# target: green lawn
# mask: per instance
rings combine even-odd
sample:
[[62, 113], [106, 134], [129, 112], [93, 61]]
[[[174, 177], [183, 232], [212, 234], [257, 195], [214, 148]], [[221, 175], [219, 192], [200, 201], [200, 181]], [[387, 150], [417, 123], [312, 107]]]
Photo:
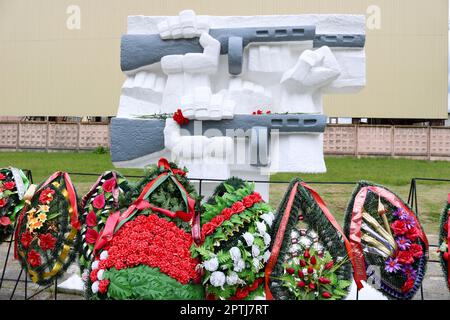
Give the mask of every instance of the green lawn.
[[[450, 180], [450, 163], [441, 161], [431, 162], [427, 161], [403, 159], [375, 158], [327, 157], [326, 161], [328, 172], [324, 174], [299, 174], [303, 180], [320, 182], [329, 181], [345, 181], [354, 182], [363, 179], [385, 185], [407, 200], [409, 189], [409, 184], [412, 177], [442, 178]], [[1, 152], [0, 157], [0, 167], [11, 166], [32, 170], [34, 182], [39, 183], [54, 171], [61, 171], [87, 173], [100, 173], [106, 170], [113, 169], [109, 154], [79, 153], [57, 153], [29, 152]], [[419, 196], [419, 212], [426, 231], [432, 233], [437, 233], [439, 215], [450, 191], [450, 183], [432, 183], [428, 182], [419, 184], [418, 188]], [[348, 201], [354, 187], [353, 185], [316, 185], [312, 184], [322, 196], [338, 219], [341, 221]], [[72, 178], [81, 196], [90, 186], [97, 178], [73, 175]], [[270, 184], [271, 204], [276, 207], [286, 188], [286, 184]], [[277, 174], [272, 177], [272, 181], [289, 180], [297, 174]], [[142, 175], [142, 170], [136, 169], [119, 169], [120, 172], [126, 175]]]

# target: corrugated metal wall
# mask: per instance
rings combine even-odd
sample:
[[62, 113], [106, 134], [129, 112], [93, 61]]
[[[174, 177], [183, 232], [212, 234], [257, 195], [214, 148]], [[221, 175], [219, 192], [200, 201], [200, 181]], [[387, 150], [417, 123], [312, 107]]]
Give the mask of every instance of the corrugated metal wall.
[[[329, 116], [350, 117], [447, 118], [447, 108], [448, 0], [423, 1], [419, 0], [231, 0], [224, 1], [182, 0], [0, 0], [0, 115], [115, 115], [121, 86], [124, 78], [120, 71], [119, 58], [120, 35], [126, 31], [126, 17], [132, 14], [155, 15], [173, 15], [186, 8], [192, 8], [199, 14], [224, 15], [329, 13], [346, 13], [365, 14], [369, 5], [377, 5], [381, 10], [381, 28], [377, 30], [367, 30], [367, 88], [357, 95], [328, 96], [325, 100], [326, 111]], [[78, 5], [81, 10], [81, 30], [66, 29], [67, 9], [69, 5]]]

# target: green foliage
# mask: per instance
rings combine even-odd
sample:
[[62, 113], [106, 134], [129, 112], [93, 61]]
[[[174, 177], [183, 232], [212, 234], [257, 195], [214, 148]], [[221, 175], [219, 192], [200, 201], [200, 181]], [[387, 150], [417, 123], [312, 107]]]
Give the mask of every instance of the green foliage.
[[[446, 279], [448, 278], [448, 261], [444, 261], [443, 255], [444, 253], [449, 251], [448, 248], [449, 244], [447, 243], [448, 241], [448, 234], [446, 230], [445, 232], [444, 226], [448, 224], [448, 221], [450, 209], [450, 203], [447, 203], [444, 207], [444, 208], [441, 215], [440, 226], [439, 242], [440, 260], [443, 271]], [[450, 288], [450, 286], [447, 280], [447, 284]]]
[[110, 299], [121, 300], [126, 300], [131, 299], [136, 300], [199, 300], [204, 298], [204, 292], [201, 285], [188, 284], [184, 285], [172, 278], [160, 272], [158, 268], [154, 268], [144, 265], [118, 270], [114, 268], [105, 272], [105, 278], [110, 280], [107, 294]]

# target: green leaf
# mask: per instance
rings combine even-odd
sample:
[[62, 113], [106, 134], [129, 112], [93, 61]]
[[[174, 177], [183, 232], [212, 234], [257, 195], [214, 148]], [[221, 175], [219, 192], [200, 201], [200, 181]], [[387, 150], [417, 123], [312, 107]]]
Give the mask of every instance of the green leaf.
[[61, 215], [61, 212], [59, 212], [57, 213], [48, 214], [47, 216], [47, 220], [52, 220]]

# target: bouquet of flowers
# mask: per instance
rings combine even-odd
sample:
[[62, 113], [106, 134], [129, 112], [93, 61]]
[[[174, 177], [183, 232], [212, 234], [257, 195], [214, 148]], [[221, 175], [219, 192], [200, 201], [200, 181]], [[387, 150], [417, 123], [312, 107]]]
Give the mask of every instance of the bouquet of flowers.
[[359, 286], [362, 280], [367, 280], [366, 266], [375, 266], [381, 271], [373, 276], [380, 281], [379, 289], [393, 298], [402, 299], [411, 299], [421, 285], [427, 263], [428, 241], [417, 217], [409, 206], [387, 188], [362, 181], [358, 185], [348, 205], [345, 221], [345, 233], [349, 237], [355, 258], [354, 263], [355, 279]]
[[268, 249], [271, 239], [269, 233], [274, 217], [268, 204], [263, 201], [260, 194], [254, 191], [254, 185], [245, 182], [237, 178], [233, 178], [219, 185], [213, 195], [204, 206], [204, 211], [201, 217], [201, 245], [193, 244], [191, 250], [194, 257], [202, 260], [200, 267], [203, 273], [203, 283], [206, 287], [207, 299], [230, 299], [235, 300], [250, 299], [263, 295], [263, 285], [264, 267], [270, 255]]
[[290, 184], [286, 193], [279, 206], [272, 231], [271, 254], [265, 271], [266, 289], [266, 295], [267, 299], [292, 300], [338, 300], [346, 297], [351, 283], [351, 255], [347, 251], [350, 246], [339, 225], [321, 198], [314, 190], [301, 180], [295, 178]]
[[79, 259], [80, 267], [84, 270], [88, 265], [91, 260], [92, 251], [100, 231], [104, 226], [109, 215], [119, 209], [119, 197], [129, 190], [129, 184], [127, 180], [117, 172], [111, 171], [107, 171], [100, 176], [97, 181], [86, 195], [82, 199], [80, 207], [82, 211], [80, 215], [80, 219], [82, 227], [81, 232], [81, 242]]
[[2, 168], [0, 171], [0, 243], [6, 240], [12, 233], [14, 229], [14, 225], [18, 212], [21, 210], [25, 203], [23, 197], [29, 186], [29, 182], [25, 174], [20, 169], [12, 168]]
[[[186, 173], [162, 158], [145, 179], [146, 185], [140, 182], [124, 195], [124, 199], [132, 199], [126, 210], [114, 212], [110, 214], [95, 241], [92, 254], [92, 262], [83, 277], [86, 285], [86, 296], [91, 299], [144, 299], [148, 300], [179, 299], [204, 299], [204, 290], [200, 283], [200, 276], [196, 268], [199, 262], [192, 257], [189, 250], [194, 240], [192, 234], [183, 228], [190, 229], [195, 213], [195, 201], [198, 197], [193, 186], [184, 177]], [[142, 191], [137, 197], [132, 197], [137, 189]], [[166, 198], [162, 198], [163, 193]]]
[[449, 220], [450, 214], [450, 195], [449, 193], [448, 201], [441, 215], [440, 234], [439, 247], [440, 259], [442, 268], [445, 275], [447, 279], [447, 285], [450, 290], [450, 275], [449, 252], [449, 242], [450, 237], [449, 230], [450, 218]]
[[33, 282], [43, 285], [50, 283], [56, 278], [62, 275], [75, 258], [80, 236], [80, 225], [78, 213], [76, 192], [68, 173], [56, 172], [37, 188], [33, 195], [23, 208], [18, 219], [15, 236], [15, 255], [21, 262], [30, 275]]

